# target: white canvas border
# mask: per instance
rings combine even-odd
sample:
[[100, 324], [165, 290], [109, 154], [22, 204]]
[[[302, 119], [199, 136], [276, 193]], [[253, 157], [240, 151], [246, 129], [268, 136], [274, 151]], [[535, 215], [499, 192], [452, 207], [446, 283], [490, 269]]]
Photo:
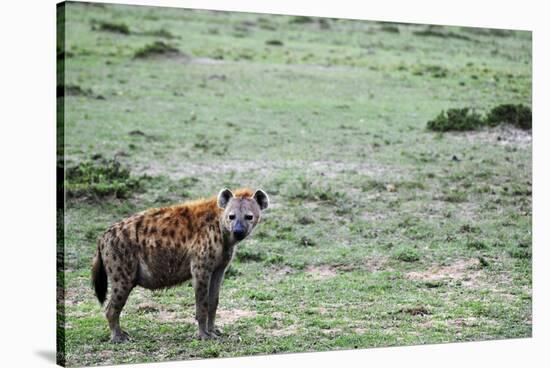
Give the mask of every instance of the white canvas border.
[[[54, 365], [55, 333], [55, 35], [55, 1], [6, 2], [1, 5], [2, 55], [2, 113], [0, 139], [2, 154], [2, 216], [3, 232], [1, 273], [2, 287], [1, 318], [2, 352], [0, 360], [5, 367], [37, 367]], [[371, 3], [343, 0], [328, 2], [297, 0], [242, 1], [232, 0], [178, 1], [174, 0], [136, 1], [108, 1], [114, 3], [134, 4], [333, 17], [533, 30], [533, 57], [534, 63], [533, 94], [534, 132], [533, 185], [534, 297], [533, 338], [528, 339], [376, 349], [334, 352], [162, 363], [147, 365], [153, 367], [213, 367], [222, 364], [228, 367], [252, 367], [261, 364], [268, 367], [315, 365], [325, 367], [344, 364], [378, 366], [460, 367], [471, 366], [543, 366], [546, 357], [545, 342], [550, 341], [550, 328], [545, 312], [550, 310], [546, 280], [550, 280], [547, 263], [549, 234], [544, 215], [548, 212], [549, 198], [544, 189], [550, 187], [545, 158], [550, 156], [545, 140], [550, 137], [548, 123], [550, 78], [545, 66], [550, 65], [549, 50], [549, 28], [543, 2], [529, 1], [516, 2], [504, 1], [387, 1]]]

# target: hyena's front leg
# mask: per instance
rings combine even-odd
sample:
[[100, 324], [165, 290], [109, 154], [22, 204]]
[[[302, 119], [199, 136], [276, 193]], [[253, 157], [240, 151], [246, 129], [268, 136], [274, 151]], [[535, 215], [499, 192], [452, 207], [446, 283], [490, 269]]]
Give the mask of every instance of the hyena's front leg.
[[208, 308], [208, 296], [211, 273], [204, 268], [195, 267], [192, 268], [193, 284], [195, 293], [196, 313], [196, 319], [198, 323], [198, 338], [202, 340], [210, 339], [212, 337], [208, 332], [207, 326]]
[[208, 301], [208, 332], [213, 336], [221, 336], [222, 332], [215, 326], [216, 311], [218, 306], [220, 289], [225, 271], [225, 268], [221, 267], [214, 271], [211, 277], [209, 290]]

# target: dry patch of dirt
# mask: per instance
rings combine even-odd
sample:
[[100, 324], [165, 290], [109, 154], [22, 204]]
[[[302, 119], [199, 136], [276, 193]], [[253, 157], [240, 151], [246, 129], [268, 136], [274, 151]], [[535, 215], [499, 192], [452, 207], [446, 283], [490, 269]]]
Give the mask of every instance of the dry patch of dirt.
[[231, 310], [218, 310], [217, 315], [216, 322], [221, 325], [232, 324], [238, 320], [242, 318], [246, 318], [255, 317], [258, 313], [254, 311], [235, 309]]
[[281, 320], [285, 317], [285, 313], [283, 312], [275, 312], [271, 314], [272, 317], [277, 320]]
[[507, 124], [502, 124], [493, 128], [486, 128], [479, 131], [475, 131], [460, 133], [452, 133], [451, 137], [462, 139], [464, 138], [473, 143], [482, 143], [497, 144], [505, 146], [512, 146], [524, 149], [530, 149], [532, 145], [532, 132], [529, 130], [524, 130], [516, 128], [514, 126]]
[[459, 327], [474, 327], [479, 325], [479, 322], [477, 318], [473, 317], [467, 317], [465, 318], [459, 318], [452, 321], [451, 322], [452, 325]]
[[[221, 326], [233, 324], [238, 320], [242, 318], [247, 318], [256, 316], [257, 312], [253, 311], [243, 310], [238, 309], [228, 310], [224, 310], [218, 309], [217, 314], [216, 323]], [[190, 315], [185, 315], [181, 312], [168, 311], [164, 310], [161, 310], [153, 317], [162, 322], [167, 322], [171, 323], [176, 322], [182, 322], [192, 324], [196, 323], [194, 316]]]
[[361, 268], [369, 272], [376, 272], [384, 270], [387, 271], [391, 271], [392, 269], [387, 266], [388, 260], [389, 258], [386, 256], [373, 256], [365, 258], [365, 259], [362, 264]]
[[233, 160], [229, 162], [222, 159], [205, 164], [198, 162], [194, 163], [180, 158], [186, 154], [181, 152], [176, 152], [161, 159], [154, 159], [133, 164], [132, 172], [138, 175], [144, 174], [152, 176], [165, 175], [176, 181], [184, 177], [211, 174], [219, 175], [232, 172], [236, 174], [254, 172], [261, 176], [265, 176], [277, 170], [287, 170], [297, 168], [304, 170], [313, 177], [319, 176], [329, 178], [333, 178], [344, 175], [350, 172], [366, 175], [370, 177], [396, 181], [405, 180], [407, 176], [405, 172], [398, 167], [380, 165], [373, 162], [354, 163], [350, 162], [324, 161], [313, 161], [304, 166], [303, 161], [286, 161], [282, 162], [250, 160], [237, 161]]
[[73, 287], [67, 287], [64, 291], [64, 298], [66, 305], [77, 305], [88, 300], [92, 298], [96, 301], [95, 296], [92, 291], [90, 287], [85, 287], [84, 283], [79, 284], [79, 286], [75, 288]]
[[414, 316], [425, 316], [431, 314], [429, 310], [422, 306], [418, 306], [414, 307], [410, 307], [399, 310], [399, 312], [408, 314]]
[[288, 266], [281, 266], [283, 267], [279, 267], [273, 268], [271, 269], [268, 274], [268, 278], [271, 280], [278, 280], [286, 276], [295, 272], [295, 271], [292, 267]]
[[329, 311], [324, 307], [320, 307], [318, 308], [317, 309], [318, 313], [322, 315], [324, 315]]
[[194, 316], [185, 315], [182, 310], [182, 312], [171, 311], [160, 309], [157, 314], [156, 312], [152, 318], [159, 322], [174, 323], [182, 322], [192, 324], [196, 323]]
[[283, 168], [284, 167], [271, 162], [259, 161], [231, 161], [230, 163], [223, 161], [215, 162], [211, 162], [207, 165], [200, 163], [194, 163], [181, 160], [181, 157], [172, 156], [161, 160], [151, 160], [145, 163], [138, 163], [133, 170], [137, 175], [145, 174], [151, 176], [166, 175], [173, 180], [178, 180], [186, 177], [212, 174], [221, 175], [226, 174], [231, 172], [236, 174], [249, 172], [253, 171], [257, 173], [261, 176], [265, 176], [274, 170]]
[[429, 320], [427, 320], [418, 324], [418, 326], [422, 328], [429, 329], [433, 328], [434, 325], [433, 321]]
[[[103, 351], [95, 352], [87, 352], [83, 355], [86, 359], [88, 361], [92, 361], [98, 358], [98, 357], [101, 358], [101, 364], [104, 365], [109, 365], [114, 364], [115, 358], [115, 352], [112, 350], [101, 350]], [[76, 360], [77, 359], [73, 358], [72, 361]]]
[[201, 57], [197, 58], [193, 58], [190, 60], [188, 60], [192, 63], [196, 64], [213, 65], [227, 64], [227, 61], [219, 59], [216, 59], [204, 57]]
[[285, 275], [290, 274], [294, 272], [294, 270], [292, 267], [288, 266], [283, 266], [283, 267], [276, 269], [275, 274], [280, 275]]
[[143, 302], [137, 305], [137, 311], [147, 313], [159, 311], [160, 307], [158, 304], [152, 302]]
[[[127, 307], [138, 312], [149, 314], [150, 318], [160, 322], [171, 323], [183, 323], [196, 324], [194, 313], [194, 306], [189, 307], [183, 306], [166, 305], [160, 304], [147, 300], [147, 293], [143, 290], [136, 289], [136, 295], [133, 295], [135, 299], [135, 304]], [[227, 310], [218, 308], [217, 313], [216, 323], [222, 326], [235, 323], [238, 319], [252, 317], [257, 316], [257, 312], [248, 310], [234, 309]]]
[[379, 213], [366, 211], [364, 213], [363, 211], [362, 217], [364, 220], [371, 221], [383, 220], [384, 219], [387, 217], [385, 214], [378, 212]]
[[324, 279], [331, 278], [337, 275], [337, 271], [332, 267], [323, 265], [324, 266], [308, 266], [305, 271], [307, 274], [311, 275], [316, 279]]
[[390, 181], [389, 177], [394, 180], [400, 180], [404, 178], [405, 174], [402, 168], [397, 167], [382, 165], [372, 162], [357, 162], [335, 161], [314, 161], [307, 164], [307, 169], [313, 172], [329, 178], [334, 178], [341, 175], [345, 175], [349, 172], [354, 172], [376, 178], [383, 178]]
[[330, 266], [335, 271], [349, 272], [351, 271], [358, 270], [370, 272], [375, 272], [379, 271], [384, 270], [388, 271], [392, 269], [387, 266], [388, 261], [388, 257], [382, 256], [369, 256], [364, 259], [360, 264], [341, 264]]
[[[309, 266], [305, 269], [305, 273], [312, 276], [315, 279], [321, 280], [331, 278], [337, 276], [339, 272], [349, 272], [359, 270], [367, 272], [376, 272], [382, 270], [391, 270], [386, 265], [388, 261], [388, 257], [373, 256], [375, 257], [368, 257], [359, 264], [356, 263], [352, 264], [339, 264], [331, 265]], [[284, 272], [283, 270], [278, 272]]]
[[473, 286], [482, 272], [478, 269], [479, 265], [479, 259], [468, 259], [466, 260], [460, 260], [448, 266], [438, 267], [437, 266], [421, 272], [415, 271], [407, 273], [406, 277], [411, 280], [426, 281], [435, 281], [447, 279], [457, 280], [461, 280], [465, 286]]
[[298, 328], [296, 325], [291, 325], [283, 328], [271, 329], [265, 329], [260, 327], [256, 327], [256, 331], [258, 334], [270, 336], [275, 337], [283, 337], [297, 334]]

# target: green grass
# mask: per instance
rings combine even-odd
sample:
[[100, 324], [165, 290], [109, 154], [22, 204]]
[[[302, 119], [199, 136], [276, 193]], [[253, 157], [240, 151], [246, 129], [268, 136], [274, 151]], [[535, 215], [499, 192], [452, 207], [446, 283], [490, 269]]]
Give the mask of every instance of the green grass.
[[98, 156], [96, 160], [84, 161], [74, 166], [67, 166], [65, 172], [65, 190], [68, 198], [88, 198], [97, 199], [106, 197], [117, 198], [127, 198], [132, 194], [142, 188], [142, 181], [146, 178], [142, 177], [135, 177], [131, 175], [129, 169], [124, 167], [115, 159], [107, 160], [101, 160]]
[[98, 26], [97, 26], [99, 30], [109, 32], [118, 33], [127, 35], [131, 33], [129, 27], [125, 24], [121, 23], [103, 22], [99, 22]]
[[[66, 49], [57, 52], [65, 57], [65, 85], [71, 88], [64, 98], [66, 166], [85, 168], [93, 191], [97, 170], [88, 166], [92, 157], [119, 162], [125, 177], [102, 176], [102, 188], [113, 188], [139, 179], [139, 188], [130, 187], [123, 195], [96, 196], [93, 202], [69, 195], [65, 215], [65, 355], [68, 365], [96, 365], [451, 342], [531, 337], [531, 223], [531, 139], [528, 131], [498, 127], [466, 132], [431, 133], [425, 125], [443, 110], [466, 106], [486, 115], [491, 107], [506, 104], [531, 106], [531, 34], [527, 32], [416, 25], [159, 8], [104, 5], [98, 8], [70, 2], [66, 7]], [[97, 238], [110, 224], [138, 211], [217, 193], [222, 187], [264, 188], [273, 203], [253, 235], [239, 246], [221, 292], [219, 315], [225, 334], [220, 341], [196, 341], [193, 294], [189, 283], [163, 291], [134, 290], [122, 315], [122, 325], [134, 339], [128, 345], [110, 345], [106, 319], [90, 288], [90, 266]], [[169, 39], [170, 52], [143, 58], [133, 57]], [[129, 32], [107, 32], [89, 25], [114, 22], [127, 27]]]
[[[146, 45], [135, 52], [134, 57], [137, 58], [145, 58], [157, 56], [170, 55], [176, 55], [180, 54], [179, 50], [175, 47], [167, 44], [161, 41], [155, 41], [154, 43]], [[165, 38], [165, 35], [160, 36]], [[158, 34], [153, 34], [158, 36]]]

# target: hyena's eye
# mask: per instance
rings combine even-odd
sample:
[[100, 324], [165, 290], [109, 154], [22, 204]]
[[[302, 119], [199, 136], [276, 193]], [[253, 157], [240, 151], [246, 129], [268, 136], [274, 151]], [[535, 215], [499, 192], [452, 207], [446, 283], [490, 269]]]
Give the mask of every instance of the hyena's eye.
[[231, 214], [228, 216], [229, 220], [233, 220], [237, 217], [236, 216], [235, 214]]
[[245, 214], [245, 219], [249, 221], [251, 221], [253, 219], [253, 215], [247, 214], [246, 216]]

